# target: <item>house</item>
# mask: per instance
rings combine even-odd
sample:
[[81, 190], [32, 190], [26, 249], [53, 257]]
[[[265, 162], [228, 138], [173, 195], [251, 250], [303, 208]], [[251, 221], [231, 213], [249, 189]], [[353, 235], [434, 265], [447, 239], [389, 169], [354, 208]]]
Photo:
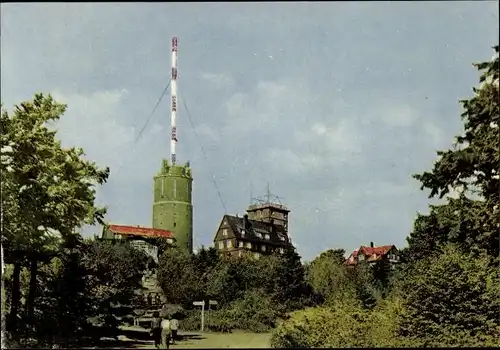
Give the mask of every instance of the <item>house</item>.
[[369, 247], [367, 246], [362, 246], [358, 249], [354, 250], [344, 263], [345, 266], [351, 267], [356, 265], [360, 261], [366, 260], [370, 265], [372, 265], [381, 260], [386, 260], [390, 263], [392, 268], [400, 261], [399, 256], [398, 250], [394, 245], [374, 246], [373, 242], [371, 242]]
[[150, 228], [138, 226], [131, 226], [110, 224], [103, 227], [102, 235], [102, 239], [107, 240], [117, 240], [119, 241], [126, 240], [130, 242], [131, 246], [143, 251], [149, 256], [151, 256], [156, 263], [158, 263], [158, 248], [154, 241], [157, 238], [164, 238], [168, 244], [175, 244], [175, 239], [173, 233], [167, 230]]
[[214, 238], [214, 244], [216, 249], [221, 253], [225, 253], [234, 256], [241, 256], [247, 252], [258, 258], [262, 255], [267, 255], [275, 253], [283, 254], [288, 247], [293, 247], [292, 243], [288, 235], [288, 216], [289, 210], [284, 206], [280, 204], [270, 203], [252, 205], [247, 209], [247, 213], [242, 217], [228, 215], [224, 215]]

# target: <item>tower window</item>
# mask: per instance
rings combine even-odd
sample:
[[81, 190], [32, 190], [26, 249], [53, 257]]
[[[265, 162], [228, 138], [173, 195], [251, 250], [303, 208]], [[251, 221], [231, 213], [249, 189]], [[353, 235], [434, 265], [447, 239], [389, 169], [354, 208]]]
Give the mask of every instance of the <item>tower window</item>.
[[174, 222], [173, 225], [173, 227], [176, 227], [176, 222]]

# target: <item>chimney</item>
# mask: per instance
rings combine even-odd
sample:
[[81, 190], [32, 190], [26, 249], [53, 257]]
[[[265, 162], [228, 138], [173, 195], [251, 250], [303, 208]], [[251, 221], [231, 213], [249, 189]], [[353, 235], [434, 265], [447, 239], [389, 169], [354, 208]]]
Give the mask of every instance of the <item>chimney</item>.
[[370, 247], [373, 248], [374, 247], [374, 243], [372, 242], [370, 242]]
[[248, 216], [246, 213], [243, 217], [243, 221], [244, 229], [247, 230], [248, 230], [249, 225]]

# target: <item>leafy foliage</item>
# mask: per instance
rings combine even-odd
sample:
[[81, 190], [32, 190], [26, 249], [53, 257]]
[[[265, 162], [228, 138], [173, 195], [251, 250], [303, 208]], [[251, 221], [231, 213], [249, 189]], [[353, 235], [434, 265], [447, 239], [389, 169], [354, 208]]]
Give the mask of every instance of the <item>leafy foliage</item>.
[[159, 266], [157, 274], [158, 281], [169, 303], [190, 306], [193, 300], [198, 300], [201, 289], [200, 275], [197, 270], [192, 255], [181, 250], [173, 249], [166, 249], [159, 259]]
[[311, 285], [314, 292], [321, 296], [323, 300], [329, 302], [347, 295], [352, 295], [355, 293], [354, 284], [343, 264], [345, 251], [342, 249], [337, 250], [329, 250], [322, 253], [310, 263], [307, 269], [306, 276], [307, 282]]
[[498, 313], [500, 306], [500, 275], [498, 269], [491, 269], [485, 268], [491, 264], [491, 258], [484, 254], [478, 258], [471, 255], [462, 253], [457, 247], [449, 245], [442, 249], [442, 254], [438, 257], [422, 260], [416, 263], [408, 278], [401, 281], [401, 290], [405, 297], [405, 308], [399, 333], [403, 337], [413, 339], [412, 343], [418, 346], [474, 346], [486, 340], [490, 344], [498, 343], [500, 339], [500, 317]]
[[234, 301], [226, 308], [218, 311], [214, 314], [215, 324], [221, 324], [231, 329], [242, 329], [255, 332], [265, 332], [274, 327], [276, 321], [282, 313], [280, 306], [275, 303], [266, 293], [261, 290], [254, 289], [246, 292], [243, 298]]
[[15, 106], [12, 114], [4, 110], [0, 114], [0, 123], [1, 127], [0, 140], [1, 155], [0, 170], [2, 174], [3, 228], [2, 243], [5, 250], [5, 257], [7, 261], [15, 264], [15, 273], [12, 279], [12, 295], [8, 329], [15, 332], [19, 308], [21, 289], [19, 274], [21, 265], [29, 263], [31, 274], [27, 301], [28, 317], [26, 321], [31, 322], [35, 295], [39, 261], [46, 262], [56, 253], [61, 239], [67, 239], [74, 234], [75, 228], [87, 223], [101, 222], [106, 209], [94, 206], [95, 196], [95, 185], [105, 183], [109, 174], [109, 169], [99, 169], [96, 164], [83, 159], [83, 150], [76, 148], [65, 149], [55, 137], [56, 131], [49, 128], [50, 124], [57, 121], [66, 110], [66, 106], [55, 102], [50, 95], [37, 94], [32, 101], [27, 101]]
[[87, 241], [85, 252], [82, 256], [82, 261], [88, 281], [89, 292], [99, 304], [98, 306], [101, 311], [105, 308], [113, 304], [130, 305], [134, 298], [134, 292], [140, 288], [142, 275], [148, 261], [148, 257], [142, 252], [132, 247], [127, 243], [114, 243], [97, 240], [97, 241]]
[[[447, 226], [443, 221], [439, 225], [440, 230], [435, 230], [441, 239], [452, 231], [451, 235], [457, 240], [468, 244], [477, 249], [485, 249], [491, 256], [499, 256], [499, 240], [498, 231], [500, 227], [499, 191], [500, 185], [500, 124], [499, 89], [499, 63], [498, 45], [494, 47], [495, 55], [492, 61], [474, 64], [482, 73], [480, 77], [481, 88], [473, 88], [475, 95], [470, 99], [461, 101], [464, 109], [462, 116], [464, 123], [464, 134], [456, 137], [456, 143], [454, 148], [450, 150], [437, 152], [439, 158], [431, 171], [413, 176], [422, 183], [422, 188], [430, 189], [430, 197], [438, 196], [442, 198], [452, 190], [461, 192], [460, 198], [450, 203], [451, 208], [445, 208], [440, 211], [449, 211], [445, 217], [451, 218], [450, 212], [454, 212], [455, 218], [454, 222]], [[439, 219], [431, 216], [427, 219], [421, 218], [419, 224], [425, 226], [435, 226]], [[410, 248], [421, 236], [426, 237], [430, 236], [419, 232], [420, 227], [416, 225], [415, 232], [411, 237]], [[470, 195], [476, 195], [477, 199], [471, 199]], [[458, 220], [464, 225], [455, 225]], [[429, 245], [429, 241], [420, 245]]]
[[366, 329], [369, 325], [369, 315], [360, 305], [355, 302], [340, 302], [330, 307], [323, 307], [311, 308], [294, 312], [289, 320], [281, 323], [273, 332], [271, 339], [271, 346], [279, 348], [302, 348], [331, 347], [335, 348], [346, 347], [367, 347], [371, 345], [371, 341], [365, 337], [367, 333]]
[[312, 290], [311, 286], [306, 281], [305, 274], [305, 270], [300, 260], [301, 259], [297, 252], [293, 248], [289, 247], [285, 251], [280, 262], [276, 267], [273, 277], [274, 282], [273, 295], [275, 300], [282, 303], [288, 311], [296, 310], [308, 305], [312, 304], [311, 300]]
[[49, 124], [57, 121], [66, 110], [66, 106], [55, 102], [50, 95], [36, 94], [33, 101], [27, 101], [15, 106], [14, 111], [10, 116], [5, 110], [1, 114], [1, 128], [0, 144], [2, 151], [2, 157], [0, 165], [2, 172], [4, 208], [8, 208], [4, 216], [4, 230], [6, 241], [7, 253], [11, 249], [35, 249], [44, 245], [48, 232], [59, 232], [62, 236], [72, 234], [74, 228], [86, 223], [101, 222], [106, 209], [94, 207], [95, 195], [94, 184], [104, 184], [109, 174], [109, 168], [101, 170], [93, 163], [81, 158], [84, 154], [81, 148], [64, 149], [55, 137], [56, 132], [48, 128]]

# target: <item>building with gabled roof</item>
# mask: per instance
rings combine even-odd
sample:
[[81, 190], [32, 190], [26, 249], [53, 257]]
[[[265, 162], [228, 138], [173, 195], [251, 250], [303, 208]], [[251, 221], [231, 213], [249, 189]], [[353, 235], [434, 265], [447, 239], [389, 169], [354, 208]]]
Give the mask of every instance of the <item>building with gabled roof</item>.
[[118, 240], [120, 241], [125, 240], [129, 241], [132, 246], [145, 252], [147, 255], [152, 257], [157, 264], [158, 262], [158, 248], [154, 241], [156, 238], [163, 238], [169, 244], [174, 244], [175, 242], [174, 234], [169, 231], [161, 229], [126, 225], [109, 224], [103, 227], [102, 235], [102, 239], [109, 240]]
[[266, 255], [276, 253], [284, 253], [287, 247], [293, 246], [288, 233], [288, 215], [289, 211], [284, 205], [273, 203], [253, 204], [247, 209], [247, 213], [242, 217], [228, 215], [224, 215], [214, 238], [214, 244], [216, 249], [221, 253], [225, 253], [235, 256], [241, 256], [245, 253], [253, 254], [257, 258], [261, 255]]
[[399, 262], [399, 254], [397, 249], [395, 245], [374, 246], [372, 241], [369, 246], [362, 246], [358, 249], [354, 250], [344, 263], [344, 265], [352, 267], [356, 265], [360, 261], [366, 260], [370, 265], [382, 260], [386, 260], [393, 266]]

